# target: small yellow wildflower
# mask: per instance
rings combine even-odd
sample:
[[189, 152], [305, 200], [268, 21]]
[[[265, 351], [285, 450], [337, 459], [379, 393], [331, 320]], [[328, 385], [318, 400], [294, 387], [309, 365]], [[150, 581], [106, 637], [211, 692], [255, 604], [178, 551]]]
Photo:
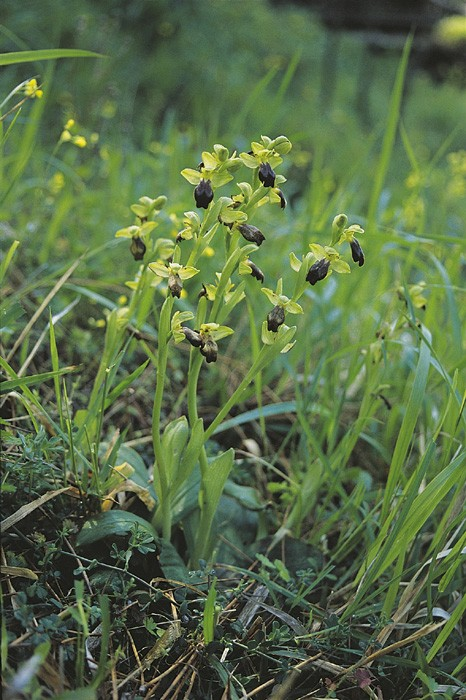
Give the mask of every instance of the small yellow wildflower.
[[72, 137], [72, 141], [78, 148], [83, 148], [87, 146], [87, 142], [86, 138], [80, 135], [79, 135]]
[[43, 95], [43, 91], [39, 87], [36, 79], [34, 78], [25, 83], [24, 89], [24, 93], [27, 97], [36, 98], [40, 99]]
[[66, 130], [69, 130], [73, 128], [75, 124], [75, 120], [71, 118], [70, 117], [64, 126], [65, 131]]
[[124, 305], [127, 303], [128, 299], [126, 295], [120, 295], [118, 298], [118, 304], [120, 305]]
[[206, 257], [213, 257], [215, 254], [215, 250], [210, 246], [206, 246], [202, 254]]
[[61, 134], [60, 137], [60, 142], [67, 142], [71, 140], [72, 138], [70, 131], [68, 129], [64, 129]]
[[58, 194], [65, 185], [65, 179], [63, 173], [60, 171], [58, 171], [50, 178], [49, 183], [49, 188], [52, 194]]

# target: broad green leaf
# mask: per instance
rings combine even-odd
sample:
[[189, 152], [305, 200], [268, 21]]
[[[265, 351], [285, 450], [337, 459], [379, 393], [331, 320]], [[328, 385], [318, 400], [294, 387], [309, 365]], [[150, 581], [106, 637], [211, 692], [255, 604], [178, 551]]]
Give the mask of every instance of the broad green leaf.
[[200, 452], [204, 444], [204, 433], [203, 420], [199, 417], [192, 427], [188, 442], [181, 458], [179, 462], [177, 471], [173, 478], [172, 490], [173, 494], [177, 493], [179, 488], [184, 484], [191, 474], [199, 458]]
[[165, 463], [170, 487], [176, 478], [178, 471], [181, 458], [184, 450], [188, 442], [190, 432], [187, 420], [185, 416], [182, 416], [170, 422], [165, 429], [162, 438], [162, 447], [165, 457]]
[[159, 543], [160, 547], [159, 561], [164, 575], [168, 580], [179, 581], [189, 583], [189, 573], [186, 566], [174, 546], [168, 541], [164, 539], [160, 539]]
[[150, 523], [142, 518], [130, 512], [117, 510], [113, 510], [99, 515], [87, 521], [84, 525], [77, 537], [77, 542], [78, 546], [87, 546], [107, 537], [111, 538], [114, 537], [127, 535], [136, 524], [148, 534], [153, 536], [156, 541], [158, 540], [158, 535]]

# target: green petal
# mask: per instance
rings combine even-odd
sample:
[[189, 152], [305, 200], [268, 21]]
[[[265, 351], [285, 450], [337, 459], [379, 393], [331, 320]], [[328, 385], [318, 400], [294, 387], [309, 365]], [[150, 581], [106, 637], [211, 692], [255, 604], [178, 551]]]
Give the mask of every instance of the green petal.
[[185, 266], [187, 267], [182, 267], [177, 273], [182, 280], [185, 280], [190, 278], [196, 275], [200, 270], [195, 268], [191, 266]]
[[145, 236], [149, 234], [152, 230], [158, 226], [158, 223], [154, 221], [149, 221], [144, 223], [143, 223], [141, 227], [140, 228], [140, 236]]
[[201, 173], [193, 169], [187, 168], [183, 170], [182, 169], [181, 174], [190, 184], [194, 185], [198, 185], [201, 179], [203, 179]]
[[273, 305], [277, 305], [279, 301], [279, 297], [276, 293], [271, 290], [267, 288], [263, 288], [262, 287], [261, 292], [265, 294], [267, 298]]
[[234, 333], [234, 330], [229, 327], [225, 326], [220, 326], [215, 330], [211, 331], [211, 336], [214, 340], [218, 340], [223, 338]]
[[292, 314], [300, 314], [304, 313], [302, 307], [296, 302], [290, 301], [289, 300], [284, 307], [286, 311]]
[[310, 243], [309, 246], [310, 249], [317, 261], [326, 258], [327, 256], [324, 247], [319, 244]]
[[214, 155], [208, 152], [204, 151], [203, 153], [202, 151], [202, 157], [203, 167], [207, 170], [214, 170], [219, 164], [218, 160], [216, 159]]
[[227, 170], [222, 172], [213, 172], [211, 176], [211, 181], [212, 187], [217, 188], [222, 186], [231, 181], [233, 177]]
[[339, 259], [332, 261], [331, 265], [331, 269], [338, 273], [350, 273], [351, 269], [348, 263], [343, 260]]
[[257, 168], [259, 165], [258, 161], [251, 155], [247, 153], [241, 153], [240, 155], [241, 159], [246, 167], [251, 168]]
[[194, 318], [194, 314], [190, 311], [176, 311], [172, 318], [171, 325], [173, 331], [176, 326], [179, 326]]
[[298, 273], [301, 268], [302, 263], [299, 259], [294, 253], [295, 252], [291, 252], [289, 255], [290, 263], [291, 268]]
[[139, 233], [141, 227], [134, 225], [118, 230], [115, 234], [115, 237], [120, 237], [131, 238]]
[[251, 267], [246, 260], [242, 260], [244, 261], [240, 261], [238, 271], [240, 275], [247, 275], [252, 273], [252, 269]]
[[283, 162], [283, 160], [280, 156], [276, 155], [271, 155], [267, 160], [272, 168], [275, 168]]
[[290, 351], [296, 343], [296, 341], [293, 341], [284, 346], [284, 348], [280, 351], [282, 355]]
[[164, 278], [168, 278], [170, 273], [169, 271], [163, 263], [159, 262], [152, 262], [154, 263], [149, 263], [148, 268], [154, 273], [159, 276]]
[[247, 221], [248, 217], [246, 213], [242, 211], [234, 210], [226, 208], [220, 214], [222, 223], [228, 224], [233, 223], [242, 223]]

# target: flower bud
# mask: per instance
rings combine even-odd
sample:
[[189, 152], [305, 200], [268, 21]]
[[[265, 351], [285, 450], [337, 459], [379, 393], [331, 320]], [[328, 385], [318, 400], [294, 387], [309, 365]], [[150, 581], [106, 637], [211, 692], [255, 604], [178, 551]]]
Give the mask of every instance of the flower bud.
[[175, 297], [180, 298], [181, 293], [183, 286], [181, 279], [178, 274], [170, 274], [168, 280], [168, 287], [172, 296]]
[[319, 260], [312, 265], [306, 277], [306, 281], [308, 281], [311, 285], [315, 285], [319, 281], [323, 280], [327, 275], [330, 266], [330, 262], [327, 258], [323, 258]]
[[268, 162], [260, 163], [259, 170], [259, 174], [258, 172], [259, 179], [265, 187], [274, 187], [275, 183], [275, 178], [276, 176], [274, 171]]
[[265, 239], [265, 237], [259, 229], [251, 225], [247, 224], [238, 225], [238, 229], [241, 234], [247, 241], [252, 242], [259, 246], [260, 246]]
[[199, 183], [196, 187], [194, 191], [194, 197], [198, 208], [202, 208], [207, 209], [214, 196], [210, 180], [201, 179]]
[[200, 349], [201, 354], [206, 358], [207, 363], [215, 362], [217, 359], [218, 351], [218, 347], [216, 342], [211, 338], [207, 338], [203, 344]]
[[364, 265], [365, 259], [363, 251], [357, 239], [353, 238], [353, 239], [350, 243], [353, 261], [358, 263], [360, 267]]
[[181, 329], [189, 343], [194, 347], [202, 347], [204, 342], [199, 332], [183, 326]]
[[276, 305], [269, 313], [267, 316], [267, 331], [277, 332], [279, 327], [284, 323], [285, 317], [285, 311], [282, 306]]
[[132, 240], [130, 247], [130, 252], [132, 253], [134, 260], [138, 261], [143, 259], [144, 255], [146, 251], [146, 246], [142, 240], [139, 236], [134, 236]]

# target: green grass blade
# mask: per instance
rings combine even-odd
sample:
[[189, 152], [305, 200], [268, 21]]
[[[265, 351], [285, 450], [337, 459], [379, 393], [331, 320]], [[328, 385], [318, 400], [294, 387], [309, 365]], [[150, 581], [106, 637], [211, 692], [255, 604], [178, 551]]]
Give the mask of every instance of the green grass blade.
[[381, 522], [385, 521], [389, 513], [391, 501], [397, 485], [399, 483], [405, 461], [413, 436], [415, 427], [425, 396], [425, 392], [431, 359], [431, 353], [428, 344], [421, 341], [418, 363], [410, 396], [405, 409], [405, 413], [395, 447], [386, 485], [381, 516]]
[[11, 245], [2, 262], [0, 266], [0, 284], [2, 284], [4, 278], [13, 257], [19, 245], [19, 241], [15, 240]]
[[50, 352], [52, 364], [52, 368], [56, 375], [54, 378], [54, 385], [57, 410], [61, 426], [63, 430], [63, 420], [61, 394], [59, 376], [60, 367], [59, 366], [59, 360], [52, 313], [50, 308], [49, 317], [50, 349]]
[[388, 115], [380, 156], [375, 173], [373, 189], [372, 190], [368, 208], [367, 221], [367, 229], [372, 232], [375, 226], [377, 209], [381, 194], [392, 155], [400, 112], [404, 84], [413, 37], [411, 34], [406, 41], [400, 62], [398, 68], [390, 100]]
[[4, 53], [0, 54], [0, 66], [4, 66], [22, 63], [65, 58], [102, 58], [106, 56], [90, 51], [78, 49], [71, 49], [61, 48], [59, 49], [31, 50]]
[[206, 645], [213, 641], [214, 637], [215, 621], [216, 586], [216, 581], [215, 577], [209, 589], [209, 590], [205, 604], [203, 616], [203, 627], [204, 641]]
[[[24, 388], [40, 384], [51, 379], [55, 379], [61, 375], [73, 372], [77, 370], [79, 366], [69, 366], [55, 371], [51, 371], [23, 377], [18, 377], [1, 383], [1, 392], [6, 393], [12, 391], [20, 390]], [[0, 357], [0, 361], [3, 367], [3, 363]]]
[[464, 594], [460, 602], [454, 610], [444, 626], [427, 654], [426, 659], [430, 663], [441, 649], [456, 626], [462, 619], [463, 615], [466, 611], [466, 594]]
[[105, 409], [112, 405], [117, 398], [141, 375], [147, 366], [150, 360], [148, 359], [137, 368], [120, 382], [117, 386], [112, 389], [108, 394], [105, 401]]

